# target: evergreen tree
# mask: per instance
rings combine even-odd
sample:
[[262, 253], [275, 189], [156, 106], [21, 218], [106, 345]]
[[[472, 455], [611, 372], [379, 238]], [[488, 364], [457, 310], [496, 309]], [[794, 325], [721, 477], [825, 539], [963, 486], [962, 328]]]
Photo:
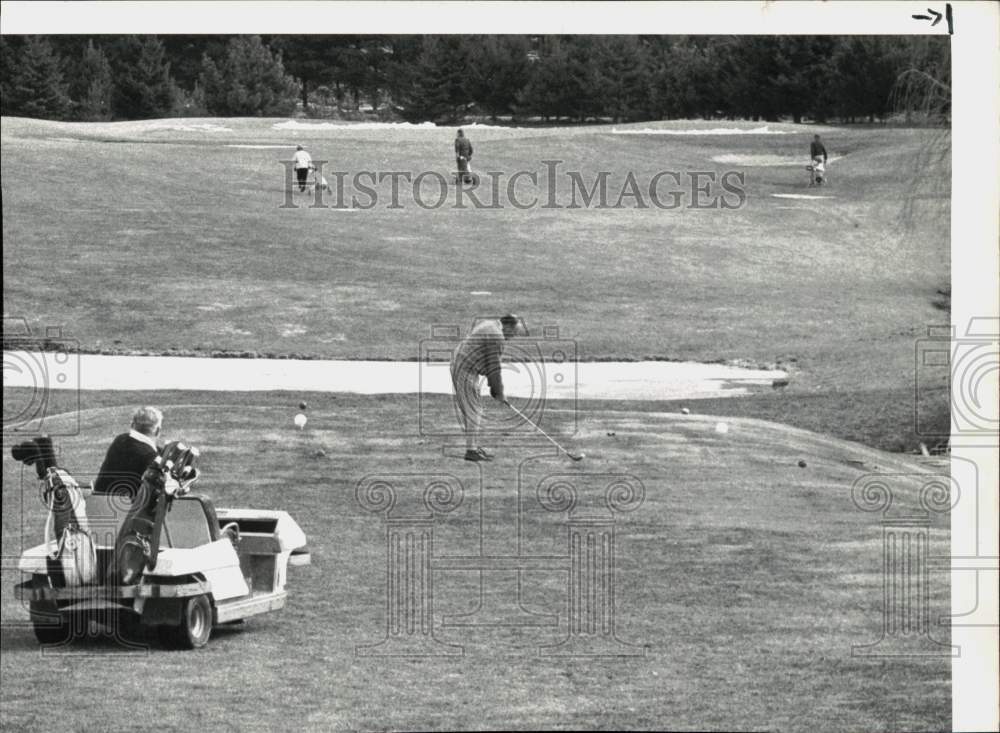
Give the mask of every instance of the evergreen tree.
[[154, 36], [124, 36], [111, 46], [111, 61], [114, 77], [112, 107], [115, 118], [132, 119], [145, 119], [169, 116], [174, 108], [175, 90], [163, 44]]
[[581, 101], [577, 96], [578, 90], [576, 84], [579, 77], [573, 68], [574, 62], [560, 37], [544, 38], [539, 50], [538, 59], [534, 64], [529, 81], [518, 100], [518, 109], [543, 117], [546, 121], [572, 116], [579, 110]]
[[228, 45], [225, 59], [218, 66], [208, 55], [203, 58], [201, 81], [207, 107], [210, 114], [233, 116], [262, 116], [287, 114], [293, 110], [298, 91], [295, 81], [285, 73], [280, 53], [274, 53], [264, 44], [259, 36], [240, 36], [232, 39]]
[[81, 56], [68, 66], [69, 94], [74, 103], [74, 118], [83, 121], [98, 121], [111, 119], [112, 109], [113, 80], [110, 62], [100, 47], [95, 47], [91, 39], [88, 43]]
[[232, 36], [212, 35], [167, 35], [159, 38], [164, 47], [166, 58], [170, 65], [170, 73], [176, 85], [192, 93], [199, 82], [202, 69], [202, 59], [206, 54], [213, 58], [223, 58]]
[[208, 54], [202, 56], [201, 72], [198, 85], [201, 90], [206, 110], [211, 115], [227, 115], [225, 91], [225, 85], [222, 73], [217, 65]]
[[3, 115], [15, 115], [43, 119], [63, 119], [70, 110], [70, 103], [60, 66], [60, 60], [48, 40], [28, 35], [17, 48], [5, 46], [3, 57], [3, 85], [0, 103]]
[[641, 119], [648, 110], [651, 85], [648, 48], [637, 37], [631, 36], [598, 37], [593, 44], [593, 53], [589, 54], [595, 60], [596, 82], [600, 113], [611, 117], [613, 121]]
[[290, 35], [292, 36], [277, 36], [269, 40], [270, 48], [282, 54], [286, 71], [298, 81], [301, 98], [304, 111], [309, 112], [309, 92], [318, 87], [331, 82], [335, 76], [340, 54], [340, 43], [337, 36]]
[[449, 123], [458, 120], [468, 108], [473, 98], [468, 70], [471, 64], [470, 47], [461, 36], [429, 36], [422, 39], [421, 51], [415, 62], [404, 69], [399, 64], [395, 66], [396, 70], [405, 75], [406, 80], [398, 102], [398, 112], [408, 121], [431, 121]]
[[517, 104], [518, 95], [528, 82], [531, 71], [529, 56], [530, 45], [524, 36], [482, 36], [470, 39], [472, 64], [470, 68], [470, 93], [475, 102], [494, 119], [499, 115], [513, 113]]

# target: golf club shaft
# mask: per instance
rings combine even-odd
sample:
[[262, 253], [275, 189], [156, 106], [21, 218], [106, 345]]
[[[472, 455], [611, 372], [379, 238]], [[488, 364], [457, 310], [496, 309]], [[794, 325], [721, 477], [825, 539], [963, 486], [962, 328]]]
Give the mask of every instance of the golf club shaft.
[[504, 403], [521, 418], [547, 439], [561, 451], [571, 458], [576, 459], [576, 457], [568, 451], [550, 436], [545, 431], [526, 416], [513, 405], [508, 402]]

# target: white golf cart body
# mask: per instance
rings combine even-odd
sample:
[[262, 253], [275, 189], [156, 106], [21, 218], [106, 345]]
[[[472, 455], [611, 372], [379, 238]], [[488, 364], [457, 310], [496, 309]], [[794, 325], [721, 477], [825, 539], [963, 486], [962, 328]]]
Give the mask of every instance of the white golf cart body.
[[[211, 604], [211, 625], [223, 624], [281, 608], [286, 604], [287, 566], [309, 564], [305, 533], [286, 512], [246, 509], [216, 509], [206, 497], [191, 493], [174, 499], [165, 519], [155, 568], [145, 570], [138, 584], [122, 586], [104, 584], [118, 532], [127, 512], [127, 503], [116, 497], [85, 492], [86, 522], [85, 530], [93, 540], [98, 559], [95, 584], [63, 588], [49, 578], [49, 558], [58, 546], [54, 539], [24, 551], [17, 568], [32, 578], [16, 587], [17, 597], [30, 602], [31, 615], [38, 635], [38, 623], [52, 622], [56, 611], [64, 620], [69, 614], [94, 610], [131, 610], [142, 625], [173, 626], [183, 623], [184, 599], [205, 595]], [[239, 532], [232, 531], [221, 532], [228, 525], [235, 525]]]

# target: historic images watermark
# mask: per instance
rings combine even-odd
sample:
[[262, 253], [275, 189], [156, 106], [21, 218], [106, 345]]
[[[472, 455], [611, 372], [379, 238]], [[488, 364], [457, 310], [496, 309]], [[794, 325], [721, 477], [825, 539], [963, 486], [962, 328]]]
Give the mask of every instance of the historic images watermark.
[[[20, 491], [8, 493], [17, 501], [6, 501], [4, 509], [17, 515], [22, 537], [13, 547], [18, 554], [3, 556], [3, 565], [17, 570], [22, 577], [13, 592], [27, 612], [28, 619], [7, 618], [4, 626], [31, 628], [39, 642], [41, 655], [100, 656], [130, 654], [146, 655], [150, 652], [149, 636], [141, 634], [133, 613], [143, 608], [133, 609], [131, 600], [124, 601], [117, 586], [105, 582], [112, 551], [122, 522], [131, 508], [131, 498], [118, 492], [93, 497], [88, 488], [97, 474], [66, 473], [63, 469], [49, 470], [41, 477], [33, 467], [23, 464], [19, 483]], [[112, 487], [134, 480], [132, 476], [108, 477]]]
[[938, 583], [946, 584], [947, 558], [932, 554], [931, 531], [932, 515], [949, 513], [961, 497], [959, 485], [947, 474], [871, 474], [860, 477], [851, 488], [851, 498], [861, 511], [881, 513], [882, 555], [882, 632], [880, 638], [871, 643], [852, 646], [853, 657], [959, 656], [959, 648], [934, 638], [931, 619], [932, 569], [943, 571], [935, 574]]
[[[1000, 427], [997, 406], [1000, 402], [997, 388], [1000, 371], [1000, 319], [989, 317], [972, 317], [961, 334], [951, 325], [928, 326], [927, 337], [918, 339], [915, 345], [914, 416], [917, 434], [929, 439], [994, 437]], [[940, 395], [950, 399], [951, 424], [935, 419]]]
[[32, 331], [26, 318], [3, 317], [3, 375], [5, 391], [3, 403], [3, 432], [30, 434], [46, 433], [53, 436], [78, 434], [80, 427], [80, 372], [79, 345], [75, 340], [64, 335], [62, 327], [53, 325], [44, 328], [38, 333]]
[[416, 208], [425, 210], [450, 209], [490, 210], [579, 209], [617, 210], [626, 209], [740, 209], [746, 204], [746, 173], [740, 170], [661, 170], [650, 173], [575, 170], [565, 168], [563, 160], [541, 160], [536, 168], [513, 171], [486, 171], [467, 178], [461, 174], [445, 175], [439, 171], [365, 170], [358, 171], [324, 170], [327, 161], [315, 161], [310, 181], [303, 186], [295, 181], [294, 161], [281, 161], [284, 168], [284, 197], [279, 209], [301, 208], [294, 194], [309, 194], [308, 208], [323, 208], [369, 210], [379, 208], [394, 210]]
[[[532, 326], [528, 335], [506, 341], [502, 366], [502, 378], [507, 388], [507, 396], [523, 415], [549, 432], [562, 436], [575, 434], [577, 426], [578, 344], [574, 339], [562, 338], [557, 325]], [[431, 326], [428, 337], [419, 343], [419, 360], [418, 411], [420, 435], [458, 441], [465, 435], [458, 402], [444, 410], [440, 409], [440, 394], [450, 394], [453, 388], [451, 370], [454, 357], [464, 332], [463, 327], [456, 324], [438, 324]], [[504, 410], [498, 409], [483, 409], [479, 428], [480, 434], [494, 439], [503, 436], [533, 434], [525, 421], [512, 410]], [[555, 399], [559, 401], [559, 411], [547, 409]], [[473, 326], [488, 318], [480, 317], [473, 320]]]
[[962, 527], [965, 531], [952, 533], [950, 554], [946, 557], [932, 558], [932, 566], [951, 570], [954, 612], [939, 619], [939, 625], [956, 629], [964, 627], [996, 627], [998, 614], [1000, 556], [996, 530], [996, 484], [987, 468], [996, 465], [997, 432], [1000, 427], [1000, 320], [993, 316], [972, 316], [965, 324], [928, 326], [927, 336], [916, 340], [914, 371], [914, 410], [915, 432], [925, 440], [924, 450], [935, 455], [940, 469], [949, 471], [952, 487], [962, 493], [951, 502], [952, 527]]
[[[506, 485], [502, 476], [491, 473], [486, 464], [478, 464], [483, 473], [470, 485], [452, 474], [401, 474], [364, 476], [356, 486], [356, 500], [365, 511], [382, 515], [385, 523], [385, 584], [383, 634], [380, 641], [356, 645], [357, 657], [463, 656], [466, 646], [438, 638], [443, 627], [456, 639], [462, 638], [462, 629], [517, 628], [524, 630], [558, 629], [562, 638], [554, 643], [537, 643], [534, 654], [541, 656], [598, 657], [644, 656], [647, 647], [619, 639], [617, 625], [619, 587], [616, 536], [619, 517], [640, 507], [646, 497], [643, 483], [632, 475], [573, 472], [533, 475], [530, 458], [518, 467], [516, 487]], [[477, 589], [467, 601], [473, 608], [465, 613], [444, 613], [436, 604], [435, 583], [447, 572], [478, 575]], [[561, 573], [565, 578], [561, 594], [562, 614], [530, 609], [525, 601], [526, 583], [539, 573]], [[561, 516], [550, 547], [562, 537], [562, 551], [539, 554], [526, 551], [529, 515], [540, 512]], [[437, 535], [440, 520], [467, 504], [466, 522], [477, 523], [478, 540], [463, 548], [442, 543]], [[506, 487], [516, 499], [517, 510], [506, 527], [485, 520], [494, 513], [486, 505], [501, 496]]]
[[[624, 516], [642, 507], [647, 490], [636, 475], [598, 471], [577, 459], [570, 461], [551, 444], [576, 434], [577, 343], [561, 337], [557, 326], [530, 327], [520, 318], [516, 335], [504, 340], [502, 364], [477, 362], [477, 343], [489, 352], [487, 333], [500, 338], [501, 317], [485, 315], [474, 320], [466, 342], [459, 326], [435, 326], [420, 344], [420, 435], [441, 440], [441, 453], [455, 461], [453, 470], [436, 473], [371, 474], [356, 484], [356, 501], [365, 511], [382, 516], [385, 529], [385, 583], [381, 641], [357, 644], [356, 656], [462, 656], [474, 630], [517, 630], [539, 656], [613, 657], [646, 655], [646, 646], [619, 638], [617, 616], [626, 605], [620, 598], [617, 540]], [[497, 446], [496, 455], [472, 464], [461, 461], [467, 429]], [[499, 367], [506, 403], [485, 394], [487, 371]], [[469, 396], [454, 395], [463, 368], [478, 376]], [[458, 578], [459, 586], [443, 597], [436, 589]], [[481, 412], [471, 424], [468, 410]]]

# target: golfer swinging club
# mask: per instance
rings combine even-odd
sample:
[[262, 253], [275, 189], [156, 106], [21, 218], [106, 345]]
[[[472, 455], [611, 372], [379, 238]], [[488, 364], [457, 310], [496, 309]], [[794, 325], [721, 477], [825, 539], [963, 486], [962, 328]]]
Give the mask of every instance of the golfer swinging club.
[[489, 384], [491, 397], [502, 403], [506, 403], [501, 372], [501, 357], [506, 341], [516, 335], [528, 336], [528, 332], [522, 321], [515, 315], [509, 313], [498, 320], [488, 319], [476, 324], [455, 350], [451, 364], [451, 372], [459, 421], [466, 438], [466, 451], [463, 459], [470, 461], [489, 461], [494, 457], [477, 444], [483, 409], [480, 392], [482, 378], [485, 377]]

